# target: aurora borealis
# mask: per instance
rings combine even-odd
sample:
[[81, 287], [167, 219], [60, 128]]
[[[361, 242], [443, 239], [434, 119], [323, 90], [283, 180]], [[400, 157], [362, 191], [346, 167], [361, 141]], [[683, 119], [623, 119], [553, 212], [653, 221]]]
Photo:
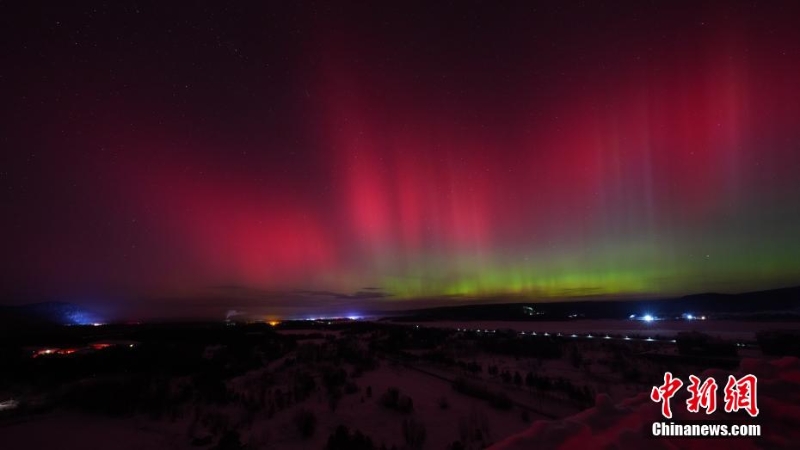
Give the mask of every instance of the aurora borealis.
[[446, 304], [453, 299], [504, 296], [561, 300], [589, 296], [666, 296], [708, 291], [737, 292], [794, 285], [800, 281], [800, 35], [794, 2], [629, 2], [606, 6], [568, 2], [371, 4], [275, 3], [252, 7], [224, 5], [185, 8], [152, 3], [87, 4], [29, 8], [2, 13], [3, 156], [3, 288], [6, 297], [105, 301], [157, 309], [162, 298], [178, 298], [186, 308], [212, 291], [222, 306], [237, 306], [236, 292], [265, 292], [262, 305], [302, 306], [304, 291], [317, 297], [315, 305], [342, 300], [365, 307], [398, 306], [420, 297]]

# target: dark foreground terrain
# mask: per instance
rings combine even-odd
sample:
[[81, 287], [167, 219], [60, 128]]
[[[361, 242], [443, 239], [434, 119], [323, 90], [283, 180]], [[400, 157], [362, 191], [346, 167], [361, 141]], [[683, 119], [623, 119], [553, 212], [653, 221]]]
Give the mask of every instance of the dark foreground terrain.
[[[763, 420], [770, 445], [778, 446], [792, 435], [792, 410], [782, 411], [780, 421], [769, 422], [793, 393], [771, 400], [769, 396], [788, 386], [770, 387], [768, 377], [800, 384], [775, 373], [800, 371], [797, 360], [783, 357], [798, 354], [797, 332], [776, 330], [756, 334], [754, 339], [730, 341], [697, 331], [661, 336], [568, 329], [581, 321], [563, 322], [564, 332], [527, 332], [508, 327], [485, 328], [473, 321], [469, 327], [399, 323], [390, 321], [320, 320], [276, 323], [192, 323], [148, 325], [42, 326], [3, 331], [0, 347], [0, 435], [5, 449], [42, 448], [170, 448], [217, 449], [304, 448], [337, 449], [404, 448], [456, 449], [519, 446], [526, 449], [533, 438], [540, 448], [557, 448], [582, 435], [598, 433], [595, 416], [620, 419], [627, 426], [603, 426], [605, 440], [634, 439], [625, 445], [636, 449], [645, 435], [643, 428], [659, 406], [645, 398], [653, 386], [661, 384], [665, 370], [685, 379], [692, 374], [711, 373], [722, 385], [727, 374], [747, 369], [763, 374]], [[552, 426], [562, 430], [566, 423], [571, 432], [552, 434]]]

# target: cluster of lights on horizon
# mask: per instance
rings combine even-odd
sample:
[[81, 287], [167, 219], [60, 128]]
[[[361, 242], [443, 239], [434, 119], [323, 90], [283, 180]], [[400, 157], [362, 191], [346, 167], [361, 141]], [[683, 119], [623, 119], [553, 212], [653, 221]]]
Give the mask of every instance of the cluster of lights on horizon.
[[671, 318], [661, 317], [650, 313], [646, 313], [641, 315], [631, 314], [629, 317], [630, 320], [637, 320], [649, 323], [656, 321], [667, 320], [684, 320], [688, 321], [699, 320], [705, 320], [707, 319], [706, 315], [697, 316], [691, 313], [684, 313], [675, 318]]

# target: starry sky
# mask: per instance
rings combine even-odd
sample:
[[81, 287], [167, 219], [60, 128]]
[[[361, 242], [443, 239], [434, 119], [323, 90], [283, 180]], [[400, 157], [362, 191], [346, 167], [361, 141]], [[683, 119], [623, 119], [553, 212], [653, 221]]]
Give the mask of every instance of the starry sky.
[[797, 2], [400, 2], [215, 2], [181, 5], [170, 2], [89, 2], [0, 5], [0, 40], [2, 248], [0, 292], [5, 303], [45, 299], [95, 304], [127, 313], [178, 314], [247, 308], [283, 314], [321, 310], [345, 311], [499, 298], [554, 300], [672, 296], [705, 291], [739, 292], [800, 284], [800, 8]]

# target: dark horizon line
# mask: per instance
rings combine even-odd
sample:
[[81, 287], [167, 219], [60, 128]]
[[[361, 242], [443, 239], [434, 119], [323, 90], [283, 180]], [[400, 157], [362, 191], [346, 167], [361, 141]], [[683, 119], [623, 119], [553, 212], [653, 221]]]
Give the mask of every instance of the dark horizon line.
[[[642, 302], [663, 302], [684, 300], [696, 297], [740, 297], [797, 292], [800, 299], [800, 284], [767, 289], [751, 290], [734, 293], [708, 291], [682, 295], [668, 296], [653, 294], [594, 295], [567, 297], [556, 300], [549, 298], [535, 298], [511, 294], [475, 297], [459, 296], [442, 296], [408, 299], [401, 304], [383, 304], [384, 308], [376, 308], [373, 304], [367, 309], [366, 304], [359, 307], [338, 305], [317, 307], [318, 313], [301, 312], [305, 309], [314, 309], [313, 305], [307, 306], [288, 306], [272, 307], [273, 310], [295, 310], [295, 313], [252, 313], [247, 310], [262, 309], [270, 309], [269, 305], [237, 305], [235, 299], [231, 299], [231, 304], [208, 304], [202, 305], [206, 312], [199, 314], [185, 314], [191, 305], [178, 306], [171, 304], [162, 308], [172, 310], [172, 314], [167, 313], [155, 314], [122, 314], [106, 323], [146, 322], [150, 323], [167, 322], [194, 322], [212, 320], [221, 320], [225, 310], [232, 311], [240, 309], [238, 316], [269, 316], [282, 320], [302, 320], [312, 317], [323, 317], [327, 318], [355, 316], [364, 317], [389, 317], [431, 311], [473, 307], [492, 306], [498, 307], [529, 303], [540, 305], [586, 305], [605, 302], [611, 304]], [[14, 309], [48, 304], [77, 306], [89, 310], [93, 307], [90, 303], [46, 300], [19, 304], [0, 304], [0, 307]], [[136, 308], [155, 311], [160, 309], [156, 306], [151, 308]], [[177, 310], [184, 310], [176, 315]]]

